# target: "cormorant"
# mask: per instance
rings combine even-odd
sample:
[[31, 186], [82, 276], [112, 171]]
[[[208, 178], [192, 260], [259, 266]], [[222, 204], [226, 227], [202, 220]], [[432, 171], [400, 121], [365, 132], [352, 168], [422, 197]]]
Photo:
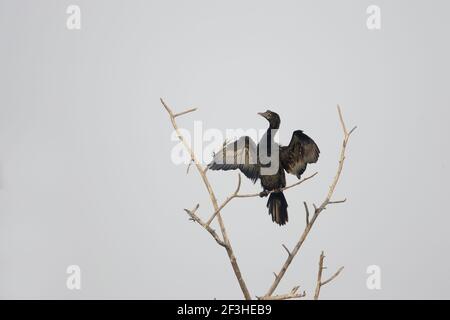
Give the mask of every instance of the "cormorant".
[[267, 203], [268, 209], [273, 221], [280, 225], [284, 225], [288, 221], [287, 202], [281, 189], [286, 186], [285, 171], [296, 176], [300, 179], [308, 163], [313, 163], [317, 162], [320, 151], [315, 142], [301, 130], [297, 130], [293, 132], [291, 140], [288, 146], [281, 146], [274, 142], [274, 136], [280, 125], [280, 118], [278, 114], [272, 111], [268, 110], [258, 114], [265, 118], [269, 123], [269, 127], [257, 146], [249, 136], [243, 136], [236, 141], [223, 146], [221, 150], [215, 154], [213, 159], [208, 168], [214, 170], [233, 170], [238, 169], [254, 183], [260, 178], [263, 190], [260, 194], [261, 197], [269, 196]]

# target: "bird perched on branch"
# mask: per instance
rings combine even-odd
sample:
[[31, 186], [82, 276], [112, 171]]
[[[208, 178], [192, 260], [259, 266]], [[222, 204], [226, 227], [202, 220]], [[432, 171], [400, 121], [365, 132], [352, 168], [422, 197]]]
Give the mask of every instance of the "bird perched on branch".
[[288, 221], [287, 202], [281, 189], [286, 186], [285, 171], [296, 176], [300, 179], [308, 164], [317, 162], [320, 151], [315, 142], [301, 130], [294, 131], [289, 145], [285, 146], [280, 146], [274, 141], [274, 137], [280, 126], [280, 118], [278, 114], [272, 111], [268, 110], [258, 114], [265, 118], [269, 123], [269, 127], [266, 132], [257, 145], [249, 136], [243, 136], [234, 142], [224, 145], [222, 149], [214, 155], [212, 162], [207, 167], [212, 170], [233, 170], [238, 169], [254, 183], [260, 179], [263, 190], [260, 194], [261, 197], [269, 196], [267, 203], [268, 209], [273, 221], [280, 225], [284, 225]]

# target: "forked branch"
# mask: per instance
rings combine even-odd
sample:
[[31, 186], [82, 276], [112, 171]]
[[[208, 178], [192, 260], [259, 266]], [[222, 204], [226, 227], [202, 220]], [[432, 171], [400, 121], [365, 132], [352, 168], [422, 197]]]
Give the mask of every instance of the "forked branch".
[[191, 220], [196, 222], [208, 231], [218, 244], [224, 247], [228, 245], [224, 242], [223, 242], [217, 234], [216, 231], [209, 226], [204, 223], [201, 219], [196, 213], [199, 207], [199, 204], [197, 204], [194, 209], [190, 210], [188, 209], [184, 209], [187, 214], [189, 215]]
[[323, 271], [325, 268], [323, 265], [325, 256], [323, 251], [322, 250], [319, 260], [319, 264], [317, 280], [315, 292], [314, 296], [314, 300], [318, 300], [320, 293], [321, 287], [327, 284], [333, 280], [341, 273], [344, 268], [345, 267], [340, 267], [330, 278], [324, 281], [322, 281], [322, 275]]

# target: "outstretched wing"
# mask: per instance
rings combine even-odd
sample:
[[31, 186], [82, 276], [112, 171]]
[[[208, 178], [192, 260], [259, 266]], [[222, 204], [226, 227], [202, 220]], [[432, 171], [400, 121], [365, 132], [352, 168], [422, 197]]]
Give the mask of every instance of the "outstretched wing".
[[301, 175], [306, 169], [308, 163], [316, 163], [319, 157], [320, 151], [318, 147], [314, 141], [300, 130], [296, 130], [298, 131], [294, 131], [290, 142], [288, 146], [281, 147], [280, 152], [280, 157], [281, 163], [284, 169], [289, 173], [295, 175], [300, 179]]
[[258, 179], [260, 174], [260, 170], [257, 158], [257, 147], [253, 140], [247, 136], [243, 136], [236, 141], [226, 145], [218, 152], [214, 156], [213, 160], [208, 166], [209, 169], [214, 170], [233, 170], [238, 169], [247, 177], [255, 183]]

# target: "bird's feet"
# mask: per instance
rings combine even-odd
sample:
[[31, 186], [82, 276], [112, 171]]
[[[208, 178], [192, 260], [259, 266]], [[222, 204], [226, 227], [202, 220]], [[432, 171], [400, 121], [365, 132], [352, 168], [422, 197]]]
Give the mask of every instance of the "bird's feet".
[[263, 197], [267, 197], [269, 195], [269, 191], [268, 190], [264, 190], [258, 194], [260, 195], [258, 196]]

